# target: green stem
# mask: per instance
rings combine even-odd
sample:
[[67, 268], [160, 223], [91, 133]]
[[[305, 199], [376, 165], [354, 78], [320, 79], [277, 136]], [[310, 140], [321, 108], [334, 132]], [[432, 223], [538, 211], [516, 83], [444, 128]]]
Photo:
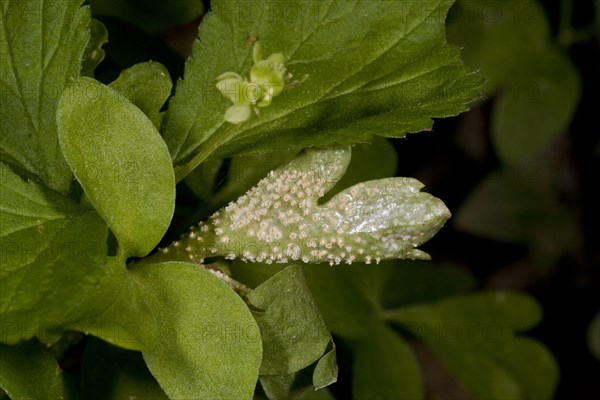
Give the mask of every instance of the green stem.
[[227, 124], [222, 126], [204, 142], [200, 146], [197, 153], [195, 155], [190, 161], [183, 165], [175, 168], [175, 172], [176, 182], [178, 183], [182, 180], [197, 167], [203, 162], [219, 147], [230, 140], [238, 130], [240, 125]]

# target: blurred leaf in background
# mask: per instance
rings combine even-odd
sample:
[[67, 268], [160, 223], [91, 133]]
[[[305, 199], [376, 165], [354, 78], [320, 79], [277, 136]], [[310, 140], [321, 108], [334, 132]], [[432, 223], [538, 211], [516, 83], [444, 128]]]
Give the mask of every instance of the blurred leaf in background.
[[468, 65], [480, 69], [482, 74], [489, 79], [486, 89], [488, 95], [499, 94], [492, 111], [492, 136], [497, 154], [504, 164], [510, 166], [531, 160], [555, 137], [567, 129], [576, 109], [580, 94], [580, 82], [577, 70], [564, 50], [552, 43], [549, 23], [543, 7], [535, 0], [505, 0], [490, 2], [478, 2], [459, 0], [451, 10], [448, 26], [448, 37], [450, 41], [463, 47], [463, 57]]

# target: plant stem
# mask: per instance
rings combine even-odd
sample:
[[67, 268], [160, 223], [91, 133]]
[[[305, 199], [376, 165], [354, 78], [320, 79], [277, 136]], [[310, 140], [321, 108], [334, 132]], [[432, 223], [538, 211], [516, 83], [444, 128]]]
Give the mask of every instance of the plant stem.
[[175, 168], [175, 174], [176, 182], [178, 183], [209, 157], [216, 149], [231, 139], [237, 131], [240, 125], [226, 124], [228, 125], [223, 125], [212, 135], [200, 145], [198, 151], [190, 161], [183, 165]]

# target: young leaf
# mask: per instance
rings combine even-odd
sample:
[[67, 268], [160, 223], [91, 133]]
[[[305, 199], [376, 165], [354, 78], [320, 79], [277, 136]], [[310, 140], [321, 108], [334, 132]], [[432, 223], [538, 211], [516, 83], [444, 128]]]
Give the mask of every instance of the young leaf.
[[360, 399], [405, 399], [418, 400], [424, 398], [421, 375], [416, 358], [404, 340], [384, 324], [377, 324], [372, 327], [370, 334], [357, 343], [355, 359], [353, 367], [353, 398]]
[[164, 66], [159, 63], [150, 61], [148, 62], [137, 64], [125, 70], [123, 70], [117, 79], [109, 84], [109, 86], [124, 96], [132, 103], [140, 109], [153, 123], [158, 130], [162, 120], [162, 114], [160, 110], [171, 93], [172, 83], [168, 72]]
[[315, 390], [319, 390], [328, 386], [336, 382], [338, 377], [337, 353], [334, 341], [331, 338], [330, 345], [330, 350], [321, 357], [316, 364], [312, 378], [312, 382]]
[[291, 266], [277, 274], [248, 294], [247, 299], [252, 306], [257, 309], [254, 316], [260, 329], [263, 342], [263, 357], [260, 371], [261, 375], [289, 374], [300, 370], [311, 364], [322, 356], [330, 340], [329, 333], [307, 286], [300, 266]]
[[132, 269], [133, 276], [145, 290], [147, 301], [153, 311], [156, 322], [156, 342], [154, 347], [143, 351], [143, 355], [150, 370], [170, 398], [233, 399], [248, 400], [252, 399], [260, 365], [262, 352], [260, 334], [255, 321], [243, 300], [224, 283], [211, 273], [191, 264], [173, 262], [158, 264], [137, 264]]
[[4, 164], [0, 162], [0, 238], [2, 267], [0, 271], [0, 315], [2, 320], [0, 341], [11, 343], [34, 336], [46, 336], [50, 328], [56, 328], [66, 321], [66, 315], [78, 308], [79, 299], [89, 290], [96, 285], [102, 276], [107, 250], [107, 227], [94, 211], [83, 210], [65, 197], [31, 180], [24, 180]]
[[[165, 138], [176, 166], [196, 156], [202, 159], [211, 154], [215, 157], [229, 156], [247, 151], [295, 149], [316, 145], [323, 146], [338, 142], [350, 143], [363, 142], [375, 134], [402, 138], [407, 133], [432, 128], [432, 118], [454, 115], [466, 109], [468, 102], [478, 97], [477, 88], [482, 80], [461, 64], [457, 49], [446, 45], [444, 19], [452, 0], [402, 1], [384, 1], [336, 0], [303, 2], [291, 18], [265, 18], [274, 11], [268, 2], [249, 11], [234, 0], [222, 0], [212, 2], [213, 12], [204, 18], [199, 33], [202, 40], [195, 43], [192, 56], [187, 62], [184, 79], [178, 83], [176, 93], [165, 118]], [[225, 121], [225, 111], [232, 104], [216, 87], [217, 78], [228, 71], [248, 76], [254, 61], [250, 38], [257, 35], [266, 54], [282, 54], [286, 69], [299, 81], [292, 89], [288, 84], [268, 107], [261, 108], [260, 115], [235, 129]]]
[[59, 102], [57, 118], [61, 148], [75, 176], [82, 186], [87, 197], [114, 233], [124, 254], [132, 256], [143, 256], [149, 253], [164, 235], [173, 214], [175, 193], [174, 175], [167, 149], [158, 132], [149, 119], [136, 107], [116, 91], [89, 78], [81, 78], [66, 88]]
[[108, 32], [103, 23], [95, 19], [91, 19], [90, 24], [90, 40], [89, 40], [85, 50], [81, 68], [81, 75], [84, 76], [93, 77], [94, 69], [104, 60], [105, 52], [101, 47], [108, 42]]
[[69, 191], [72, 175], [59, 148], [55, 118], [58, 99], [68, 81], [79, 76], [82, 58], [89, 36], [88, 26], [90, 19], [88, 7], [81, 8], [82, 0], [54, 2], [47, 0], [6, 0], [0, 4], [0, 119], [0, 159], [13, 163], [38, 176], [49, 187], [62, 192]]
[[53, 357], [39, 346], [33, 343], [27, 343], [14, 346], [7, 346], [0, 343], [0, 386], [13, 400], [26, 399], [55, 399], [74, 400], [78, 399], [77, 393], [68, 378], [62, 371]]
[[351, 157], [350, 148], [345, 148], [306, 150], [286, 165], [271, 173], [245, 195], [192, 230], [188, 236], [164, 249], [157, 260], [181, 260], [187, 258], [200, 262], [205, 257], [222, 255], [230, 259], [239, 257], [244, 261], [285, 263], [298, 260], [308, 263], [328, 262], [332, 264], [379, 261], [383, 259], [404, 258], [429, 258], [427, 254], [415, 248], [434, 236], [451, 214], [440, 200], [419, 190], [424, 186], [419, 182], [408, 178], [390, 178], [358, 184], [339, 193], [322, 206], [317, 202], [344, 174]]

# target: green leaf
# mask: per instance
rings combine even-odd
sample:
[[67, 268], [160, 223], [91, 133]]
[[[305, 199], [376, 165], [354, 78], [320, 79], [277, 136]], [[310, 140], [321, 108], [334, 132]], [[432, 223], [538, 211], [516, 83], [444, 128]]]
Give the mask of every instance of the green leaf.
[[424, 341], [440, 357], [443, 362], [469, 390], [476, 399], [495, 399], [518, 398], [528, 399], [551, 398], [558, 378], [556, 363], [547, 349], [538, 343], [515, 335], [514, 331], [520, 331], [529, 329], [538, 323], [541, 317], [540, 307], [531, 297], [517, 293], [491, 292], [472, 295], [455, 297], [433, 303], [426, 303], [385, 312], [388, 319], [399, 324]]
[[117, 79], [109, 84], [109, 87], [120, 93], [141, 110], [153, 123], [158, 130], [162, 120], [162, 114], [160, 111], [162, 107], [171, 93], [172, 83], [168, 72], [162, 64], [150, 61], [151, 62], [140, 63], [122, 71]]
[[327, 201], [339, 192], [356, 184], [363, 182], [395, 176], [397, 171], [398, 161], [397, 153], [392, 145], [386, 138], [374, 137], [372, 143], [368, 144], [357, 144], [352, 147], [352, 158], [344, 175], [336, 184], [320, 201], [322, 203]]
[[559, 379], [559, 369], [556, 361], [551, 353], [544, 345], [537, 341], [524, 337], [517, 337], [509, 348], [509, 351], [498, 350], [497, 354], [499, 359], [498, 363], [506, 368], [518, 383], [525, 398], [533, 400], [542, 399], [553, 399], [555, 390]]
[[65, 325], [65, 329], [75, 330], [98, 337], [108, 342], [126, 349], [141, 350], [151, 348], [155, 342], [155, 317], [147, 302], [147, 293], [144, 292], [144, 288], [126, 268], [123, 259], [110, 257], [107, 263], [105, 274], [98, 284], [88, 290], [78, 301], [79, 306], [74, 314], [68, 316], [70, 322]]
[[150, 372], [139, 352], [129, 351], [113, 346], [94, 338], [90, 338], [86, 345], [83, 360], [81, 384], [82, 390], [82, 397], [88, 400], [128, 399], [168, 400], [168, 398]]
[[372, 328], [370, 335], [362, 339], [357, 343], [353, 370], [353, 382], [352, 391], [354, 399], [370, 399], [393, 400], [405, 399], [415, 400], [424, 399], [424, 394], [420, 370], [416, 358], [405, 341], [388, 327], [382, 324], [375, 324]]
[[499, 292], [483, 292], [475, 294], [451, 297], [432, 303], [425, 303], [401, 308], [396, 311], [386, 311], [389, 319], [407, 324], [414, 322], [432, 324], [442, 322], [467, 323], [474, 320], [479, 324], [493, 324], [500, 328], [505, 328], [520, 331], [529, 329], [537, 325], [541, 318], [541, 309], [538, 303], [531, 297], [523, 294], [497, 291]]
[[250, 312], [242, 299], [224, 283], [211, 273], [192, 264], [174, 262], [159, 264], [137, 264], [132, 269], [133, 276], [145, 290], [147, 301], [153, 311], [156, 322], [156, 342], [153, 348], [143, 351], [145, 361], [167, 395], [171, 398], [234, 399], [251, 399], [258, 376], [262, 351], [259, 330]]
[[148, 118], [136, 107], [116, 91], [89, 78], [80, 78], [66, 89], [59, 102], [57, 118], [61, 148], [74, 174], [84, 189], [86, 196], [106, 222], [118, 240], [124, 254], [142, 256], [148, 254], [164, 235], [173, 213], [175, 193], [174, 176], [167, 149], [159, 134]]
[[83, 53], [89, 37], [88, 25], [90, 21], [89, 11], [86, 7], [80, 8], [82, 0], [72, 0], [55, 3], [47, 0], [14, 0], [2, 2], [0, 6], [0, 90], [0, 159], [20, 166], [39, 177], [47, 186], [62, 192], [69, 191], [72, 176], [58, 146], [57, 131], [55, 119], [58, 99], [67, 83], [79, 75]]
[[104, 15], [116, 17], [128, 22], [145, 31], [152, 34], [156, 34], [166, 27], [174, 25], [183, 25], [202, 15], [204, 8], [202, 1], [198, 0], [177, 0], [177, 3], [171, 3], [158, 0], [90, 0], [93, 15]]
[[573, 116], [579, 99], [580, 85], [577, 70], [566, 55], [552, 44], [550, 38], [550, 27], [543, 8], [539, 2], [531, 0], [507, 0], [490, 3], [459, 1], [451, 14], [448, 31], [450, 41], [462, 45], [465, 61], [472, 67], [481, 69], [483, 75], [491, 79], [486, 92], [493, 93], [500, 88], [501, 95], [494, 107], [492, 119], [492, 132], [494, 145], [501, 160], [508, 165], [530, 160], [554, 137], [567, 128]]
[[312, 382], [315, 390], [319, 390], [336, 382], [338, 375], [337, 356], [335, 344], [331, 338], [330, 345], [330, 350], [321, 357], [316, 364], [312, 378]]
[[501, 160], [508, 165], [514, 165], [533, 159], [543, 148], [547, 147], [552, 139], [567, 129], [575, 113], [580, 95], [580, 83], [577, 69], [563, 52], [549, 47], [532, 57], [522, 71], [504, 90], [494, 106], [492, 117], [492, 137], [495, 148]]
[[340, 336], [352, 338], [359, 338], [368, 334], [377, 320], [376, 312], [378, 305], [373, 303], [365, 293], [365, 277], [372, 281], [379, 281], [378, 286], [382, 286], [381, 266], [352, 265], [341, 268], [327, 268], [322, 265], [304, 265], [303, 271], [311, 291], [327, 324], [328, 329]]
[[66, 315], [78, 309], [80, 297], [97, 284], [102, 277], [106, 254], [107, 227], [93, 211], [81, 209], [65, 197], [32, 180], [24, 180], [4, 164], [0, 162], [0, 233], [1, 259], [0, 280], [2, 289], [0, 293], [1, 341], [11, 343], [37, 335], [45, 343], [50, 330], [65, 322]]
[[311, 149], [303, 152], [286, 165], [271, 173], [246, 194], [192, 229], [190, 234], [166, 248], [157, 256], [157, 260], [201, 260], [209, 256], [224, 256], [229, 259], [240, 258], [244, 261], [285, 263], [300, 260], [305, 263], [328, 262], [332, 265], [344, 262], [350, 264], [355, 261], [368, 263], [397, 258], [426, 259], [430, 257], [416, 247], [430, 239], [451, 215], [442, 201], [420, 190], [424, 185], [411, 178], [389, 178], [358, 184], [339, 193], [322, 206], [317, 202], [344, 174], [351, 156], [349, 147], [326, 149]]
[[[204, 18], [198, 35], [203, 39], [194, 44], [192, 56], [187, 62], [183, 81], [178, 82], [176, 94], [165, 117], [165, 138], [176, 166], [186, 162], [195, 155], [202, 159], [209, 155], [219, 158], [250, 151], [297, 149], [316, 145], [323, 146], [338, 142], [349, 143], [364, 142], [374, 135], [402, 137], [407, 133], [431, 128], [434, 117], [450, 116], [466, 110], [468, 102], [479, 96], [477, 90], [482, 80], [461, 64], [457, 48], [446, 45], [444, 19], [452, 0], [402, 1], [343, 1], [337, 0], [304, 2], [292, 18], [267, 18], [270, 13], [268, 4], [247, 10], [232, 0], [222, 0], [211, 3], [213, 12]], [[232, 71], [247, 77], [254, 62], [251, 35], [259, 36], [265, 54], [283, 53], [286, 69], [300, 81], [293, 89], [288, 87], [255, 117], [238, 128], [224, 122], [225, 111], [232, 103], [222, 95], [216, 86], [218, 75]], [[243, 17], [245, 11], [251, 11], [252, 16]]]
[[329, 392], [323, 388], [333, 383], [337, 380], [337, 374], [338, 370], [336, 360], [335, 343], [331, 340], [330, 350], [317, 361], [308, 367], [290, 374], [268, 375], [260, 375], [260, 385], [270, 400], [283, 400], [294, 399], [299, 400], [303, 399], [307, 400], [316, 399], [331, 399], [333, 398]]
[[90, 24], [90, 39], [87, 44], [82, 62], [81, 71], [81, 75], [92, 77], [95, 69], [104, 59], [105, 55], [105, 51], [101, 47], [108, 42], [108, 32], [103, 23], [95, 19], [91, 19]]
[[595, 316], [591, 322], [587, 332], [588, 344], [590, 351], [596, 358], [600, 360], [600, 312], [595, 315]]
[[54, 399], [74, 400], [78, 398], [77, 394], [67, 377], [62, 371], [53, 357], [38, 345], [30, 343], [13, 346], [0, 345], [0, 387], [9, 395], [12, 400], [41, 399], [55, 400]]
[[289, 151], [283, 151], [271, 152], [253, 155], [241, 156], [232, 157], [227, 177], [224, 185], [218, 189], [213, 200], [213, 204], [218, 207], [222, 207], [232, 201], [234, 201], [243, 195], [254, 186], [262, 179], [267, 176], [269, 172], [278, 168], [288, 163], [299, 152], [293, 150]]
[[329, 333], [309, 290], [299, 266], [290, 266], [274, 276], [247, 295], [248, 302], [257, 310], [254, 315], [261, 332], [263, 344], [263, 356], [260, 371], [261, 375], [289, 374], [300, 370], [310, 365], [322, 356], [330, 340]]
[[499, 171], [488, 176], [464, 201], [454, 220], [456, 227], [460, 230], [491, 239], [507, 242], [522, 242], [528, 244], [533, 256], [539, 265], [552, 265], [558, 257], [576, 246], [579, 240], [578, 229], [571, 212], [562, 205], [552, 187], [554, 179], [550, 182], [546, 182], [544, 177], [537, 173], [537, 168], [553, 175], [555, 170], [548, 161], [523, 168]]
[[543, 8], [536, 0], [501, 0], [493, 3], [475, 2], [467, 0], [459, 0], [451, 10], [448, 19], [448, 40], [462, 47], [461, 55], [470, 67], [481, 69], [484, 75], [492, 81], [486, 85], [489, 92], [493, 92], [501, 85], [513, 82], [515, 77], [521, 73], [523, 60], [536, 59], [532, 55], [547, 47], [550, 39], [550, 27]]

